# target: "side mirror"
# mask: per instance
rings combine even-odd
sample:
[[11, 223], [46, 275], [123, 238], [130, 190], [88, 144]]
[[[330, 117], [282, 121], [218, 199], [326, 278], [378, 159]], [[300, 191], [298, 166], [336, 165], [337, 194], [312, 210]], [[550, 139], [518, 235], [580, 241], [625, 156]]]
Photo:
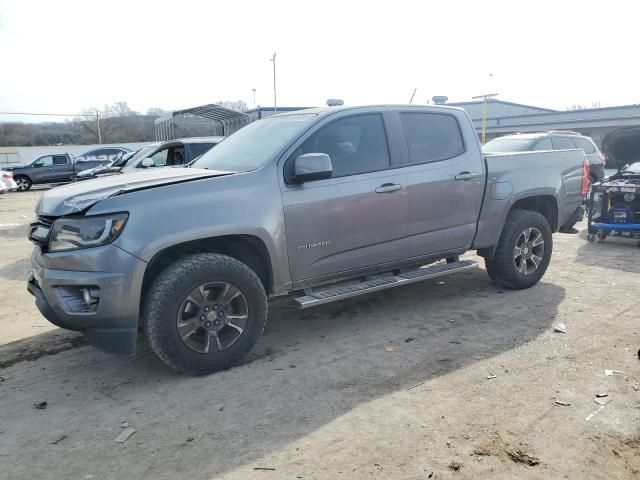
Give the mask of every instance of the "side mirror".
[[332, 162], [329, 156], [325, 153], [307, 153], [297, 157], [294, 162], [294, 182], [301, 183], [308, 181], [326, 179], [331, 177], [333, 172]]
[[39, 168], [43, 166], [43, 163], [37, 162], [31, 165], [33, 166], [31, 167], [35, 168]]
[[140, 165], [143, 168], [147, 168], [155, 166], [155, 162], [150, 158], [147, 158], [143, 159]]

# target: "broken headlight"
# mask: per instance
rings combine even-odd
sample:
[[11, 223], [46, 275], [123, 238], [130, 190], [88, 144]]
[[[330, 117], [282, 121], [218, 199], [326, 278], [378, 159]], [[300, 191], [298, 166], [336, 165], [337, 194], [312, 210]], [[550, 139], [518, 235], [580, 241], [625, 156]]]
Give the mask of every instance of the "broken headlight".
[[75, 217], [63, 217], [56, 220], [52, 226], [49, 241], [49, 252], [79, 249], [93, 247], [107, 244], [113, 242], [118, 236], [124, 227], [128, 216], [128, 213], [117, 213], [108, 215]]

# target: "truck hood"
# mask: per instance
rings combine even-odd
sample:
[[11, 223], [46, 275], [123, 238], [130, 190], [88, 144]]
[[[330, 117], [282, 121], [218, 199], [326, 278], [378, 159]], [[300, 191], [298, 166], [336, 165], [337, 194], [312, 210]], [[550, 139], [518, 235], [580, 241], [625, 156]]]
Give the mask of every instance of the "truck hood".
[[73, 214], [84, 210], [105, 198], [130, 192], [172, 184], [231, 174], [232, 172], [218, 171], [202, 169], [184, 169], [160, 168], [158, 169], [146, 169], [140, 172], [104, 177], [70, 184], [52, 189], [44, 193], [36, 205], [36, 214], [46, 216], [59, 216]]

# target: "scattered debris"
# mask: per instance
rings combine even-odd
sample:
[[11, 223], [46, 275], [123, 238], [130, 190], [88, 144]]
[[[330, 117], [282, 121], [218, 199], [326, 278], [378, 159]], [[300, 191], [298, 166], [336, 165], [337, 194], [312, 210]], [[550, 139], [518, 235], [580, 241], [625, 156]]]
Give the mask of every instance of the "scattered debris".
[[450, 319], [448, 319], [448, 322], [453, 323], [455, 323], [454, 320]]
[[439, 281], [438, 280], [437, 285], [445, 285], [445, 282], [443, 281]]
[[65, 434], [63, 435], [62, 435], [58, 438], [52, 442], [50, 443], [53, 445], [55, 445], [67, 438], [67, 435]]
[[189, 443], [194, 441], [195, 439], [195, 437], [188, 437], [185, 442]]
[[454, 471], [458, 471], [462, 468], [462, 464], [460, 462], [454, 461], [448, 465], [448, 468]]
[[604, 372], [605, 372], [605, 376], [610, 376], [618, 374], [618, 375], [622, 375], [624, 374], [622, 371], [616, 370], [605, 369]]
[[123, 428], [127, 428], [129, 425], [127, 421], [123, 421], [121, 424], [122, 429]]
[[640, 359], [640, 349], [639, 349], [637, 354], [639, 359]]
[[407, 390], [411, 390], [418, 387], [419, 386], [423, 385], [426, 382], [421, 382], [419, 383], [414, 385], [408, 388]]
[[489, 380], [497, 378], [497, 375], [490, 373], [491, 374], [487, 375], [487, 379]]
[[136, 429], [129, 427], [127, 427], [113, 440], [118, 443], [123, 443], [129, 439], [135, 432], [136, 434]]
[[608, 393], [602, 392], [598, 393], [597, 393], [594, 395], [598, 398], [603, 398], [608, 396]]
[[416, 339], [412, 337], [409, 337], [405, 339], [404, 342], [407, 343], [411, 342], [412, 341]]
[[34, 403], [34, 407], [37, 409], [41, 409], [42, 410], [47, 408], [48, 404], [46, 401], [40, 401], [42, 402], [38, 402]]
[[601, 405], [597, 410], [593, 412], [585, 418], [585, 421], [588, 421], [601, 411], [605, 406], [603, 405]]
[[254, 467], [253, 470], [260, 471], [275, 471], [276, 469], [277, 468], [267, 467]]
[[523, 464], [529, 466], [534, 466], [539, 465], [540, 461], [537, 457], [535, 457], [520, 449], [513, 450], [505, 450], [505, 452], [512, 461]]
[[428, 476], [428, 478], [433, 478], [434, 473], [432, 470]]
[[563, 323], [558, 323], [554, 328], [554, 332], [561, 333], [566, 333], [566, 325]]
[[385, 347], [385, 351], [388, 352], [395, 352], [395, 347], [392, 345], [388, 345]]
[[557, 399], [553, 402], [557, 405], [564, 406], [571, 406], [571, 402], [564, 401], [564, 400]]
[[497, 432], [486, 439], [483, 440], [473, 448], [473, 454], [479, 456], [499, 456], [504, 454], [514, 462], [529, 466], [535, 466], [540, 464], [540, 460], [531, 453], [526, 451], [529, 446], [521, 444], [515, 447], [504, 441]]
[[603, 406], [610, 402], [613, 399], [609, 398], [597, 398], [593, 401], [596, 403]]

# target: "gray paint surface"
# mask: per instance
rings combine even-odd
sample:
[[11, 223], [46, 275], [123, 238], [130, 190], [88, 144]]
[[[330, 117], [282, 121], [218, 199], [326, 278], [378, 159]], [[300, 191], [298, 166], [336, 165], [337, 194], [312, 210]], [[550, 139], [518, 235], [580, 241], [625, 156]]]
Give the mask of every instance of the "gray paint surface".
[[[238, 235], [251, 236], [264, 245], [272, 271], [272, 294], [286, 293], [293, 289], [359, 275], [364, 270], [376, 272], [403, 265], [417, 265], [476, 248], [495, 246], [511, 206], [519, 199], [542, 195], [556, 200], [559, 223], [551, 227], [555, 231], [580, 203], [580, 178], [583, 156], [581, 151], [525, 153], [484, 158], [470, 118], [463, 110], [449, 107], [380, 106], [313, 110], [318, 115], [309, 129], [256, 170], [235, 174], [193, 169], [159, 169], [91, 180], [45, 192], [37, 208], [38, 215], [57, 216], [84, 211], [85, 216], [128, 211], [129, 217], [122, 233], [112, 245], [69, 252], [42, 254], [38, 246], [33, 257], [34, 272], [49, 304], [56, 304], [55, 311], [71, 328], [84, 329], [91, 340], [100, 343], [94, 327], [112, 322], [134, 336], [138, 322], [142, 279], [148, 262], [169, 247], [204, 238]], [[284, 166], [296, 148], [318, 128], [336, 119], [362, 113], [380, 113], [384, 118], [392, 165], [385, 170], [299, 184], [285, 182]], [[457, 118], [463, 136], [465, 152], [449, 160], [409, 166], [406, 139], [399, 125], [399, 111], [447, 113]], [[54, 286], [65, 285], [104, 285], [106, 296], [96, 315], [71, 315], [61, 307]], [[400, 187], [393, 192], [377, 193], [376, 189], [389, 183]], [[486, 195], [484, 190], [501, 194]]]

